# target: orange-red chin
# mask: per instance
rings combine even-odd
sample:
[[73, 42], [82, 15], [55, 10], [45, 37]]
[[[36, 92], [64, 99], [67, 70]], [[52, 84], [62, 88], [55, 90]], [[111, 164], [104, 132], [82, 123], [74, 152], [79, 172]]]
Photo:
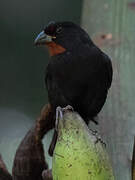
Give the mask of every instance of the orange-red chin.
[[54, 42], [53, 39], [53, 38], [57, 38], [49, 35], [48, 35], [43, 31], [39, 33], [36, 38], [34, 42], [34, 43], [37, 47], [38, 44], [39, 46], [42, 45], [46, 45], [48, 48], [50, 56], [54, 56], [62, 53], [66, 51], [66, 49], [60, 45]]
[[45, 44], [47, 47], [49, 51], [50, 56], [54, 56], [65, 52], [67, 50], [65, 48], [60, 45], [55, 43], [55, 42], [52, 41], [52, 42], [45, 43]]

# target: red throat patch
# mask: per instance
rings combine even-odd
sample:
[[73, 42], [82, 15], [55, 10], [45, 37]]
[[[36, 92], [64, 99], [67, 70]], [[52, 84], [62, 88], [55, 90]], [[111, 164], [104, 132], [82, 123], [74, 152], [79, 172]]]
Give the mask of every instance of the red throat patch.
[[60, 54], [66, 51], [66, 49], [60, 45], [59, 45], [54, 42], [49, 42], [51, 43], [46, 43], [46, 45], [48, 48], [50, 56], [54, 56], [55, 55]]

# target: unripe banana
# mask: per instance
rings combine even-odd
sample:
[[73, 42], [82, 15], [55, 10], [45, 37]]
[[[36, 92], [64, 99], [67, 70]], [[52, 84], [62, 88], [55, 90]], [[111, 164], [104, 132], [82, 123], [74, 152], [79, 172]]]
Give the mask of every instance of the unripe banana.
[[99, 141], [97, 137], [93, 135], [92, 131], [90, 131], [85, 123], [78, 113], [69, 111], [70, 110], [64, 110], [59, 107], [60, 108], [56, 110], [62, 115], [58, 117], [58, 136], [53, 156], [52, 171], [53, 176], [53, 180], [114, 180], [114, 178], [111, 165], [110, 164], [108, 156], [101, 141]]

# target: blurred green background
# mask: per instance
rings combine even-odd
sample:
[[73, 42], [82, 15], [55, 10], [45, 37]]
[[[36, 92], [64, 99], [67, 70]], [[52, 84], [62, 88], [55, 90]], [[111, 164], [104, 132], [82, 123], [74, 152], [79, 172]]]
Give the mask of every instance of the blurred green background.
[[[1, 51], [0, 56], [0, 151], [9, 170], [11, 171], [14, 154], [16, 149], [22, 138], [31, 126], [40, 112], [40, 108], [47, 102], [47, 97], [46, 90], [44, 84], [44, 74], [45, 68], [48, 62], [48, 55], [47, 51], [42, 48], [35, 48], [33, 44], [34, 39], [38, 33], [42, 30], [47, 23], [52, 20], [59, 21], [71, 21], [75, 22], [79, 24], [81, 15], [82, 0], [73, 1], [61, 0], [37, 0], [28, 0], [30, 1], [22, 0], [0, 0], [0, 47]], [[49, 143], [50, 139], [50, 134], [48, 137], [47, 144]]]

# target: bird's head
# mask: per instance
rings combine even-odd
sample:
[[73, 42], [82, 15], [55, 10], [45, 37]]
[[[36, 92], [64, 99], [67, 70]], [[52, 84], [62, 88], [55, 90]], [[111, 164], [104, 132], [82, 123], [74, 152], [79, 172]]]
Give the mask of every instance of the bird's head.
[[48, 47], [50, 55], [53, 56], [62, 53], [66, 51], [70, 51], [80, 46], [80, 44], [90, 42], [90, 39], [87, 33], [79, 26], [71, 22], [50, 22], [41, 33], [39, 33], [35, 40], [35, 45], [40, 45], [44, 46], [45, 45]]

